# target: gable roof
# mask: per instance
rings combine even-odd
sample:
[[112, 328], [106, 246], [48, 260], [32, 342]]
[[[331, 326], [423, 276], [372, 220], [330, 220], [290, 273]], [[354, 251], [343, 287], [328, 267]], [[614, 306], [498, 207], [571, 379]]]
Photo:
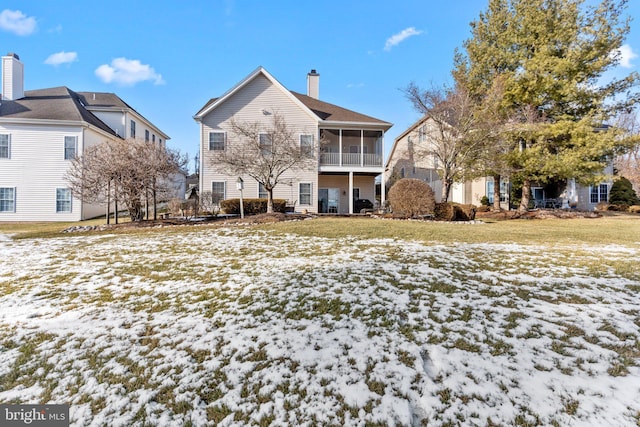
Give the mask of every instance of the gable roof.
[[81, 95], [64, 86], [60, 87], [26, 91], [23, 98], [16, 100], [2, 100], [0, 107], [0, 119], [13, 119], [66, 121], [72, 121], [85, 122], [113, 136], [118, 136], [115, 131], [84, 107]]
[[386, 130], [392, 126], [392, 124], [363, 114], [298, 93], [287, 89], [262, 67], [260, 66], [236, 85], [221, 96], [216, 98], [212, 98], [194, 115], [194, 119], [198, 121], [236, 93], [243, 87], [259, 75], [263, 75], [267, 79], [284, 93], [296, 104], [314, 119], [326, 123], [330, 123], [343, 124], [347, 123], [356, 124], [367, 124], [382, 127]]

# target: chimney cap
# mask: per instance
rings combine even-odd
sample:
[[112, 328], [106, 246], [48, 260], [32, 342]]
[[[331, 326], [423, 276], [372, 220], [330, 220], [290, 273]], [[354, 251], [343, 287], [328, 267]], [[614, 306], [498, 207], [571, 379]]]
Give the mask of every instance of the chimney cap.
[[20, 59], [18, 55], [18, 54], [11, 52], [7, 53], [7, 56], [12, 57], [13, 57], [18, 60]]
[[317, 69], [311, 69], [310, 73], [308, 74], [311, 75], [319, 75], [316, 70]]

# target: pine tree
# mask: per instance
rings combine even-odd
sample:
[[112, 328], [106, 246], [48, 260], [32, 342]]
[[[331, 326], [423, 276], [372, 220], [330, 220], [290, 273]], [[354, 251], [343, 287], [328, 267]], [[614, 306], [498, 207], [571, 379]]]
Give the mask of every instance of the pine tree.
[[619, 63], [619, 49], [629, 31], [629, 20], [623, 17], [627, 0], [603, 0], [597, 7], [588, 7], [583, 0], [490, 0], [488, 8], [472, 25], [472, 37], [464, 43], [465, 52], [456, 54], [455, 80], [479, 100], [494, 96], [497, 84], [501, 87], [501, 101], [498, 108], [501, 121], [499, 137], [508, 144], [500, 146], [503, 151], [487, 158], [503, 158], [512, 177], [523, 179], [523, 194], [520, 209], [527, 209], [530, 183], [575, 178], [584, 183], [596, 182], [610, 158], [634, 142], [619, 130], [605, 125], [617, 113], [629, 108], [640, 100], [637, 88], [640, 77], [637, 72], [602, 85], [601, 76]]

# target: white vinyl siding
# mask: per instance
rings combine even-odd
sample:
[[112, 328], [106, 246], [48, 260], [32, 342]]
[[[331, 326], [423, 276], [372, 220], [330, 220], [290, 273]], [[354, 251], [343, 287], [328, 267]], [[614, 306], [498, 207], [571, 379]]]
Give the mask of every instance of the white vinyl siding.
[[8, 188], [0, 188], [0, 212], [15, 212], [15, 192], [16, 194], [15, 188]]
[[209, 150], [214, 151], [221, 151], [225, 150], [225, 132], [209, 132]]
[[10, 142], [10, 138], [9, 134], [0, 134], [0, 159], [10, 159], [11, 155]]
[[302, 205], [309, 206], [307, 205], [312, 205], [312, 183], [300, 183], [299, 186], [299, 204]]
[[56, 188], [56, 212], [59, 213], [64, 212], [68, 212], [66, 213], [72, 212], [72, 194], [69, 188]]
[[[226, 149], [241, 142], [242, 138], [232, 138], [229, 134], [232, 129], [231, 123], [232, 119], [239, 123], [259, 123], [264, 125], [264, 133], [273, 123], [273, 115], [264, 114], [263, 110], [270, 112], [277, 110], [278, 114], [286, 118], [286, 122], [297, 138], [302, 134], [310, 134], [317, 135], [318, 120], [298, 106], [292, 98], [275, 86], [263, 76], [258, 76], [228, 99], [202, 118], [200, 133], [201, 149], [201, 185], [207, 189], [213, 181], [223, 181], [234, 183], [226, 188], [226, 198], [238, 198], [240, 194], [235, 185], [238, 175], [226, 173], [213, 162], [216, 152], [208, 149], [209, 132], [227, 132], [225, 143]], [[281, 177], [280, 182], [285, 183], [274, 187], [274, 198], [298, 204], [298, 183], [303, 182], [312, 182], [314, 192], [318, 177], [318, 165], [313, 162], [303, 169], [296, 168], [286, 171]], [[245, 186], [245, 195], [258, 195], [258, 183], [250, 177], [243, 175]], [[317, 193], [312, 196], [313, 204], [306, 208], [311, 212], [315, 211]]]
[[64, 136], [64, 160], [71, 160], [75, 158], [77, 150], [77, 137], [73, 136]]

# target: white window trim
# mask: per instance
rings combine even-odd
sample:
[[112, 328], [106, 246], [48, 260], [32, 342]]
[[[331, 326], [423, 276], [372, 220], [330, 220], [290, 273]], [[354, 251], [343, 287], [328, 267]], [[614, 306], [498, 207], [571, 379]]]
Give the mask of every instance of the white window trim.
[[314, 134], [310, 133], [300, 133], [299, 136], [299, 144], [300, 150], [303, 150], [303, 145], [302, 141], [303, 137], [310, 137], [311, 139], [311, 145], [310, 147], [306, 146], [306, 148], [310, 148], [310, 150], [307, 154], [311, 157], [315, 155], [314, 150], [315, 152], [315, 138]]
[[[221, 130], [213, 130], [208, 132], [208, 150], [211, 151], [225, 151], [227, 143], [226, 132]], [[214, 149], [212, 145], [212, 134], [222, 134], [223, 136], [223, 148], [221, 149]]]
[[[56, 188], [56, 213], [62, 213], [60, 214], [68, 213], [72, 213], [73, 211], [73, 196], [69, 188]], [[69, 201], [68, 199], [69, 205], [69, 210], [59, 210], [58, 207], [58, 201], [59, 203], [58, 194], [58, 190], [67, 190], [69, 195]], [[68, 200], [64, 200], [60, 199], [60, 200], [65, 202]]]
[[74, 158], [67, 158], [66, 155], [66, 146], [67, 138], [73, 138], [74, 140], [74, 157], [77, 156], [78, 150], [78, 137], [74, 135], [65, 135], [63, 145], [64, 143], [63, 151], [64, 149], [63, 156], [64, 160], [71, 160]]
[[[298, 187], [298, 204], [301, 206], [313, 206], [313, 183], [311, 182], [299, 182]], [[309, 203], [307, 204], [302, 203], [301, 196], [301, 185], [305, 185], [308, 184], [309, 186]]]
[[13, 190], [13, 210], [1, 211], [0, 210], [0, 214], [15, 213], [16, 211], [16, 206], [17, 192], [17, 188], [15, 187], [1, 187], [11, 189]]
[[8, 142], [7, 151], [7, 157], [0, 157], [0, 159], [10, 160], [11, 158], [11, 134], [1, 134], [7, 136], [7, 144]]
[[216, 183], [222, 183], [224, 188], [223, 191], [223, 195], [222, 199], [220, 199], [218, 203], [223, 200], [226, 200], [227, 196], [226, 191], [226, 181], [211, 181], [211, 185], [210, 187], [212, 192], [212, 196], [214, 193], [213, 188], [213, 184]]

